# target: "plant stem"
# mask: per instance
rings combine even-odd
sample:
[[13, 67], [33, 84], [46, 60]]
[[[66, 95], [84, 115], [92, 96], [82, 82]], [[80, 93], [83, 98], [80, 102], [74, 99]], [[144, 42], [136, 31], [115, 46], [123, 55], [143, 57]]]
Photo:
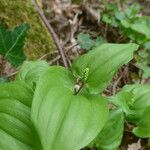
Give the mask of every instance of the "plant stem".
[[84, 85], [84, 82], [80, 80], [77, 80], [77, 82], [74, 89], [74, 95], [77, 95], [82, 89]]

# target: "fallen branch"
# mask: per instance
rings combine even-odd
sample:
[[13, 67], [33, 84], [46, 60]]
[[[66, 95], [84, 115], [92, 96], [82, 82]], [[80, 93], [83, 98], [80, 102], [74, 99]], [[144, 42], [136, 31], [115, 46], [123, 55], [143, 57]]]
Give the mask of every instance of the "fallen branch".
[[50, 24], [46, 18], [43, 12], [39, 6], [38, 5], [36, 1], [34, 0], [32, 0], [35, 7], [39, 15], [46, 26], [48, 30], [51, 34], [58, 49], [62, 60], [65, 67], [68, 68], [68, 64], [65, 56], [64, 51], [60, 44], [59, 40], [55, 32]]

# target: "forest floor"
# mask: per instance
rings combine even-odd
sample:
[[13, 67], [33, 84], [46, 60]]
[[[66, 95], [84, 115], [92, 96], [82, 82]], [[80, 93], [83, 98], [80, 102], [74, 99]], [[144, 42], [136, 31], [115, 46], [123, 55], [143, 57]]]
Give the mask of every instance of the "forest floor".
[[[101, 13], [105, 6], [98, 0], [89, 0], [88, 2], [81, 4], [72, 3], [67, 0], [43, 0], [43, 10], [48, 21], [53, 28], [55, 32], [59, 39], [59, 43], [64, 51], [67, 62], [70, 67], [74, 59], [80, 56], [88, 51], [87, 49], [83, 48], [79, 44], [79, 34], [82, 33], [89, 35], [92, 40], [94, 40], [98, 37], [102, 37], [106, 42], [114, 43], [125, 43], [129, 40], [120, 34], [117, 27], [116, 28], [112, 27], [105, 23], [99, 20]], [[139, 68], [135, 64], [134, 60], [129, 63], [121, 68], [116, 75], [110, 85], [103, 94], [108, 96], [109, 95], [113, 95], [119, 91], [123, 86], [127, 84], [131, 84], [135, 82], [135, 80], [144, 83], [150, 83], [150, 78], [142, 78], [139, 73]], [[148, 150], [146, 147], [147, 143], [147, 139], [140, 139], [134, 136], [131, 132], [132, 126], [128, 124], [126, 124], [123, 138], [122, 143], [119, 150]], [[0, 56], [0, 67], [4, 69], [0, 69], [0, 75], [5, 76], [11, 78], [16, 74], [16, 70]], [[59, 65], [63, 65], [63, 60], [62, 62], [61, 56], [58, 51], [45, 55], [40, 59], [45, 59], [51, 64]], [[150, 14], [149, 6], [143, 1], [137, 1], [146, 8], [140, 13], [148, 15]], [[133, 2], [122, 4], [126, 6], [131, 5], [135, 2], [133, 0]], [[119, 3], [115, 3], [120, 7], [125, 7]], [[96, 150], [96, 148], [90, 149], [89, 148], [83, 150]], [[85, 37], [81, 37], [81, 39]]]

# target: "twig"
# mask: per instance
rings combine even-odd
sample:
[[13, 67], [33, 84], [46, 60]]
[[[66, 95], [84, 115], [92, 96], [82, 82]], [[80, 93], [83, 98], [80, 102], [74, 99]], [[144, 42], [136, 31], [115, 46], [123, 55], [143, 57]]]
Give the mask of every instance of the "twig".
[[61, 58], [59, 54], [57, 57], [56, 57], [47, 63], [50, 65], [57, 61]]
[[55, 54], [58, 54], [58, 51], [53, 51], [55, 52], [50, 52], [41, 56], [38, 60], [42, 60], [46, 58], [47, 56]]
[[67, 52], [79, 44], [76, 43], [74, 44], [69, 46], [64, 49], [66, 49], [66, 53]]
[[121, 75], [114, 84], [113, 87], [113, 95], [117, 94], [116, 93], [116, 88], [121, 79], [123, 75], [122, 73]]
[[98, 21], [100, 17], [100, 12], [98, 13], [88, 5], [86, 3], [84, 6], [83, 4], [83, 8], [93, 19], [93, 20], [98, 22]]
[[7, 78], [9, 78], [16, 75], [18, 72], [19, 71], [16, 71], [10, 74], [5, 76]]
[[50, 24], [46, 18], [43, 12], [39, 6], [38, 5], [36, 1], [34, 0], [32, 0], [35, 7], [39, 15], [46, 26], [48, 30], [51, 34], [59, 51], [61, 57], [64, 65], [67, 69], [68, 68], [68, 64], [63, 50], [61, 46], [58, 38], [55, 32]]

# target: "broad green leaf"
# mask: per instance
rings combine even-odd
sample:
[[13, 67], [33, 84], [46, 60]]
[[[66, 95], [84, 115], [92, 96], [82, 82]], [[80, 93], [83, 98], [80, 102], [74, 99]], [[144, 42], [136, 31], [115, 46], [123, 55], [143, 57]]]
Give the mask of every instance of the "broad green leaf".
[[109, 84], [117, 70], [123, 65], [129, 62], [133, 57], [133, 52], [138, 49], [138, 46], [136, 44], [130, 43], [132, 44], [104, 44], [94, 49], [88, 53], [82, 56], [73, 63], [72, 67], [72, 71], [75, 77], [79, 78], [83, 78], [83, 72], [87, 69], [89, 70], [87, 80], [86, 78], [85, 85], [83, 86], [87, 87], [88, 90], [93, 93], [98, 93], [103, 91]]
[[22, 66], [18, 74], [16, 79], [19, 80], [23, 81], [24, 82], [30, 86], [30, 87], [34, 88], [41, 75], [49, 68], [48, 62], [47, 64], [45, 61], [26, 61]]
[[143, 138], [150, 138], [150, 106], [146, 107], [146, 108], [141, 118], [140, 119], [140, 120], [137, 125], [138, 126], [133, 129], [133, 133], [137, 136]]
[[40, 150], [40, 144], [38, 140], [38, 136], [37, 136], [34, 128], [30, 119], [30, 110], [32, 99], [33, 94], [31, 90], [26, 87], [23, 83], [17, 82], [12, 82], [14, 83], [9, 83], [1, 84], [0, 87], [0, 149], [3, 150]]
[[102, 131], [101, 131], [96, 139], [96, 144], [98, 148], [98, 150], [118, 150], [120, 144], [122, 139], [124, 126], [124, 115], [122, 110], [120, 109], [115, 109], [110, 111], [108, 120], [105, 125], [105, 126]]
[[40, 79], [37, 85], [33, 101], [32, 108], [31, 116], [35, 126], [38, 133], [44, 150], [78, 150], [85, 146], [93, 140], [98, 134], [103, 127], [107, 119], [108, 109], [106, 103], [102, 97], [98, 95], [89, 95], [85, 90], [81, 90], [77, 95], [74, 95], [75, 80], [69, 71], [68, 71], [62, 67], [51, 67]]
[[0, 54], [4, 55], [7, 60], [13, 65], [15, 66], [19, 66], [25, 59], [25, 56], [23, 52], [24, 41], [25, 39], [26, 33], [29, 28], [30, 27], [26, 24], [21, 24], [23, 25], [18, 26], [11, 30], [8, 30], [6, 29], [2, 26], [0, 26]]

